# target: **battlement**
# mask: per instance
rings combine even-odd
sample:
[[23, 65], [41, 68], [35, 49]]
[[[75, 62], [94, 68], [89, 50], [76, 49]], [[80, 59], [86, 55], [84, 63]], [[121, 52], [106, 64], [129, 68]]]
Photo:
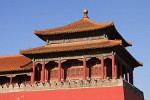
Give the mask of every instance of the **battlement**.
[[89, 88], [100, 87], [107, 87], [122, 86], [126, 87], [132, 91], [132, 92], [137, 94], [141, 97], [144, 97], [143, 94], [144, 93], [131, 84], [122, 79], [105, 79], [103, 80], [99, 79], [95, 79], [81, 80], [77, 79], [79, 80], [71, 80], [66, 82], [62, 82], [52, 81], [50, 83], [48, 82], [41, 83], [27, 84], [16, 84], [7, 86], [7, 85], [0, 86], [0, 93], [16, 92], [27, 91], [34, 91], [49, 90], [66, 89], [85, 88]]

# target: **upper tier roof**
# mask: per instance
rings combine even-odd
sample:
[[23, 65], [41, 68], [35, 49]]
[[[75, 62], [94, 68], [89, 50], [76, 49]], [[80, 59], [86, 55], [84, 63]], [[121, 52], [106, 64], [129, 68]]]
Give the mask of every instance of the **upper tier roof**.
[[[35, 34], [45, 41], [46, 41], [46, 39], [42, 37], [45, 36], [49, 35], [64, 34], [72, 33], [83, 32], [96, 30], [103, 29], [109, 27], [110, 27], [110, 29], [111, 31], [113, 27], [114, 33], [112, 32], [111, 36], [112, 35], [116, 37], [115, 39], [119, 39], [123, 41], [123, 45], [126, 46], [131, 46], [131, 43], [126, 41], [117, 31], [114, 26], [114, 22], [110, 21], [111, 22], [96, 22], [90, 19], [87, 14], [88, 14], [88, 11], [86, 10], [84, 10], [84, 17], [79, 20], [72, 23], [68, 24], [67, 25], [55, 28], [50, 28], [42, 30], [35, 30]], [[114, 37], [113, 38], [114, 40]]]
[[94, 30], [99, 29], [105, 28], [110, 26], [113, 25], [113, 22], [99, 23], [101, 22], [95, 22], [89, 19], [88, 15], [86, 14], [88, 14], [88, 10], [84, 10], [83, 13], [84, 11], [84, 17], [79, 20], [67, 25], [55, 28], [53, 28], [42, 30], [37, 30], [36, 29], [35, 34], [44, 35], [59, 34], [68, 33], [72, 33], [86, 31]]
[[32, 61], [28, 58], [22, 55], [18, 54], [16, 55], [2, 56], [0, 56], [0, 72], [16, 71], [21, 71], [30, 69], [30, 68], [32, 65]]
[[37, 30], [36, 29], [35, 34], [40, 35], [48, 35], [57, 34], [72, 33], [79, 32], [88, 31], [100, 29], [108, 27], [114, 24], [112, 23], [114, 22], [104, 22], [106, 23], [95, 22], [87, 17], [84, 17], [79, 20], [67, 25], [55, 28], [53, 28], [42, 30]]

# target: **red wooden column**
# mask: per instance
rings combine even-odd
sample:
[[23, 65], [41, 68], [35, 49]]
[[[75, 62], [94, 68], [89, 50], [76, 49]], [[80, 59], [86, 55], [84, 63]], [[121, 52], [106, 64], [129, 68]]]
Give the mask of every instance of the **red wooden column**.
[[117, 74], [118, 70], [118, 66], [116, 65], [115, 65], [115, 78], [117, 78], [118, 72]]
[[42, 61], [42, 69], [41, 78], [41, 82], [44, 82], [45, 80], [45, 61]]
[[128, 72], [126, 68], [125, 69], [125, 80], [128, 81]]
[[107, 78], [107, 66], [104, 66], [104, 78]]
[[101, 78], [104, 79], [104, 56], [101, 56]]
[[32, 67], [31, 80], [31, 84], [33, 84], [35, 80], [35, 61], [32, 61]]
[[84, 56], [83, 61], [83, 80], [86, 80], [87, 75], [86, 62], [86, 58]]
[[118, 61], [119, 60], [115, 59], [115, 78], [118, 78]]
[[133, 70], [130, 70], [129, 77], [129, 81], [132, 85], [133, 83]]
[[113, 53], [112, 58], [112, 78], [115, 78], [115, 55]]
[[45, 81], [49, 80], [48, 79], [47, 72], [48, 74], [46, 67], [45, 70]]
[[12, 84], [12, 75], [10, 75], [10, 84]]
[[61, 78], [64, 82], [64, 70], [65, 69], [61, 68]]
[[118, 77], [123, 78], [122, 68], [122, 64], [119, 65], [120, 69], [120, 76]]
[[58, 63], [58, 80], [60, 83], [61, 79], [61, 60], [59, 60]]

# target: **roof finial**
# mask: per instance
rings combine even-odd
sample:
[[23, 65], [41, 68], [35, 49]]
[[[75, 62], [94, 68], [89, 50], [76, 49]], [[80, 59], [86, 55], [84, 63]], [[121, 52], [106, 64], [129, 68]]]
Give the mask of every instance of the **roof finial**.
[[89, 18], [87, 14], [88, 14], [88, 10], [86, 9], [83, 10], [84, 16], [83, 18]]

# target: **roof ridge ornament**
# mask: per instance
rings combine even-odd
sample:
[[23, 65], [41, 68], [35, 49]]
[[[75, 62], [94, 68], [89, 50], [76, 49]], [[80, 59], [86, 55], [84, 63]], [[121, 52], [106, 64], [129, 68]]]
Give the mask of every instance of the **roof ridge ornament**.
[[83, 10], [84, 16], [83, 18], [89, 18], [88, 15], [88, 11], [89, 10], [85, 9]]

